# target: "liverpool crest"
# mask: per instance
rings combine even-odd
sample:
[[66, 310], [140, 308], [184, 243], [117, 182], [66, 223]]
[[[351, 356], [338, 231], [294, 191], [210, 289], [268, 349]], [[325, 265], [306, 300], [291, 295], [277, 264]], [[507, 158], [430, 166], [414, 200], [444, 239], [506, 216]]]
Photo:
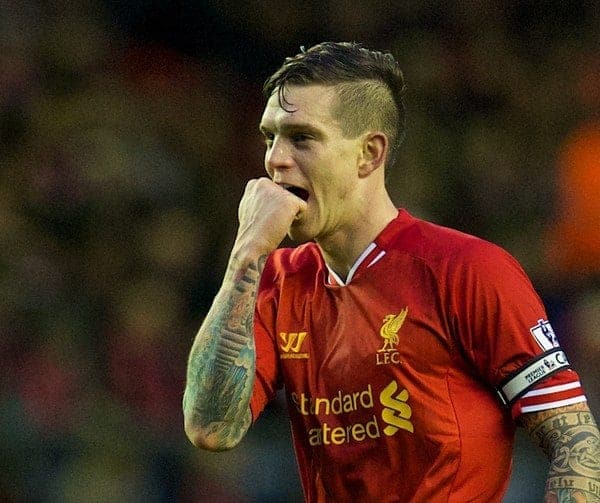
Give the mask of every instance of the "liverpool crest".
[[397, 315], [393, 314], [389, 314], [384, 317], [382, 325], [380, 329], [380, 335], [383, 340], [383, 345], [377, 352], [377, 363], [378, 365], [390, 363], [399, 363], [399, 354], [396, 348], [399, 341], [398, 332], [404, 323], [408, 313], [408, 307], [404, 307]]

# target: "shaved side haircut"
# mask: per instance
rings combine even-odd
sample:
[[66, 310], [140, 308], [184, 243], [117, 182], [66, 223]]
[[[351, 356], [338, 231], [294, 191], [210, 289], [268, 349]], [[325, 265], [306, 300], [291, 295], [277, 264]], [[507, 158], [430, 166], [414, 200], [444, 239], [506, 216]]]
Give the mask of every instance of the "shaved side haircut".
[[357, 43], [351, 42], [324, 42], [305, 50], [301, 47], [301, 52], [295, 56], [287, 58], [281, 67], [267, 79], [263, 87], [264, 95], [268, 99], [274, 92], [278, 93], [279, 105], [287, 111], [290, 105], [285, 98], [286, 86], [326, 85], [335, 87], [338, 95], [333, 106], [332, 116], [338, 121], [344, 135], [352, 139], [366, 131], [375, 130], [382, 131], [388, 137], [389, 145], [387, 165], [393, 164], [405, 135], [405, 110], [404, 101], [405, 85], [403, 75], [396, 60], [390, 53], [370, 50]]

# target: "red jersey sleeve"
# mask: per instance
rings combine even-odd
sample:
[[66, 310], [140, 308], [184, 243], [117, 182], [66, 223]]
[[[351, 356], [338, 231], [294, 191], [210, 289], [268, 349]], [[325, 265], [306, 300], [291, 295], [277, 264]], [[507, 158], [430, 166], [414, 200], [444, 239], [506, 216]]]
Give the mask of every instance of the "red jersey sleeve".
[[254, 322], [254, 332], [256, 364], [254, 385], [250, 405], [253, 421], [256, 420], [268, 402], [275, 397], [278, 388], [281, 387], [278, 354], [276, 345], [275, 326], [277, 307], [277, 290], [275, 280], [275, 272], [271, 260], [268, 260], [261, 278], [256, 304]]
[[514, 419], [522, 413], [553, 408], [585, 400], [577, 374], [569, 368], [567, 359], [549, 322], [543, 305], [526, 274], [516, 260], [499, 247], [487, 242], [473, 239], [466, 249], [462, 250], [455, 270], [451, 272], [450, 291], [453, 331], [465, 353], [486, 382], [496, 390], [500, 399], [511, 411]]

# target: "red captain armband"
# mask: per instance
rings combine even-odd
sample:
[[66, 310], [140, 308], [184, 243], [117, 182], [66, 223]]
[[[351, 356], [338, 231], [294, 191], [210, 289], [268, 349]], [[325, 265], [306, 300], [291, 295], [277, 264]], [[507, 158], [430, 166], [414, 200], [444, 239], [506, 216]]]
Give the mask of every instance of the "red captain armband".
[[543, 353], [512, 374], [495, 389], [502, 402], [509, 409], [515, 402], [532, 388], [546, 378], [564, 369], [571, 368], [563, 350], [559, 348], [554, 348]]

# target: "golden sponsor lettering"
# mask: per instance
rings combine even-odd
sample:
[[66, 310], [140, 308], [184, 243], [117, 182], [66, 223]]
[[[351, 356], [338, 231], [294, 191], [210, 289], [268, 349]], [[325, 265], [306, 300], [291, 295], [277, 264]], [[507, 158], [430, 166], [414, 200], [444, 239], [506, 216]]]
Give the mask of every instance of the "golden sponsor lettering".
[[344, 394], [340, 389], [333, 398], [319, 397], [311, 397], [303, 392], [299, 393], [292, 393], [291, 398], [297, 409], [302, 415], [318, 415], [316, 414], [328, 415], [332, 414], [337, 415], [356, 411], [360, 408], [369, 409], [374, 406], [372, 388], [370, 383], [365, 390]]
[[353, 441], [361, 442], [367, 439], [375, 439], [380, 438], [380, 432], [377, 418], [374, 414], [371, 419], [365, 423], [355, 423], [351, 425], [332, 427], [327, 423], [323, 423], [321, 427], [309, 429], [308, 438], [310, 446], [327, 445], [341, 445]]
[[[341, 426], [332, 426], [326, 421], [319, 421], [319, 426], [308, 429], [308, 441], [311, 446], [326, 445], [340, 445], [350, 442], [360, 442], [381, 437], [381, 432], [388, 436], [392, 436], [401, 429], [413, 433], [415, 428], [410, 420], [412, 413], [412, 408], [408, 405], [409, 393], [406, 389], [399, 390], [397, 381], [391, 381], [382, 391], [379, 396], [383, 408], [381, 419], [376, 415], [372, 415], [370, 419]], [[292, 392], [290, 396], [297, 412], [305, 416], [336, 416], [374, 408], [373, 390], [370, 383], [364, 390], [344, 394], [340, 389], [333, 397], [313, 397], [303, 392]]]

